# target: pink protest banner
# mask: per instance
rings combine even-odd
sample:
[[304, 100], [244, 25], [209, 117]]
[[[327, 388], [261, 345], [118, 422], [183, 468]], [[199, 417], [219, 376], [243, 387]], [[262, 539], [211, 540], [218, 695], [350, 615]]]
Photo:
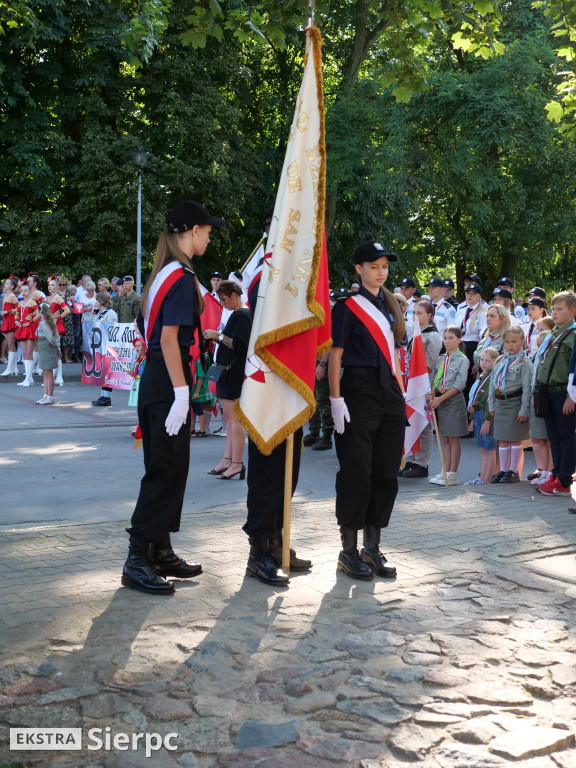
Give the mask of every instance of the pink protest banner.
[[132, 343], [137, 334], [132, 323], [111, 323], [88, 321], [84, 321], [82, 325], [83, 331], [83, 349], [82, 376], [81, 380], [84, 384], [128, 390], [132, 388], [133, 379], [127, 371], [131, 366], [136, 353]]

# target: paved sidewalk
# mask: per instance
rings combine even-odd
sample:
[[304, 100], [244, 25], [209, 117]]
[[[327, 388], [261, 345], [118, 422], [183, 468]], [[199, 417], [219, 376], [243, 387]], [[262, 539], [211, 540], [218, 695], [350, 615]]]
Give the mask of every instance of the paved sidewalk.
[[[0, 538], [0, 765], [121, 768], [142, 765], [188, 768], [330, 768], [394, 768], [414, 762], [425, 768], [477, 768], [518, 765], [528, 768], [575, 768], [576, 674], [575, 584], [576, 516], [567, 512], [568, 500], [539, 497], [530, 485], [438, 488], [422, 482], [403, 486], [383, 548], [398, 567], [398, 579], [356, 583], [334, 569], [339, 546], [331, 497], [297, 501], [293, 513], [293, 540], [297, 550], [315, 561], [311, 573], [293, 576], [289, 589], [275, 590], [244, 576], [248, 544], [240, 529], [245, 513], [242, 501], [184, 515], [184, 529], [175, 539], [178, 551], [202, 562], [205, 571], [198, 579], [178, 582], [174, 597], [149, 596], [120, 588], [119, 577], [127, 542], [123, 522], [6, 527]], [[85, 749], [79, 752], [10, 752], [7, 744], [9, 727], [84, 727]], [[110, 729], [109, 733], [177, 733], [178, 751], [158, 750], [148, 760], [142, 752], [87, 749], [86, 734], [91, 728]], [[565, 581], [538, 575], [528, 563], [565, 555]]]

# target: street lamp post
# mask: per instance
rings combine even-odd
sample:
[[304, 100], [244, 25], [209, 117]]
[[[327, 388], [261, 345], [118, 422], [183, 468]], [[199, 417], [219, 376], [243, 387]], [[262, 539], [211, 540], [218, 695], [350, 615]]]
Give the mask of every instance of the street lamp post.
[[129, 153], [133, 161], [138, 167], [138, 195], [137, 218], [137, 242], [136, 291], [140, 296], [141, 292], [141, 207], [142, 197], [141, 193], [142, 179], [142, 168], [146, 163], [151, 154], [143, 150], [137, 150]]

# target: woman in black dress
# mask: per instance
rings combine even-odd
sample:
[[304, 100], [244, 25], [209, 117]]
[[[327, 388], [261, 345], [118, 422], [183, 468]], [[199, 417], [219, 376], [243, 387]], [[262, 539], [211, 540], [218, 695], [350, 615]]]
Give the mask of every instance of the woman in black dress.
[[220, 283], [218, 294], [225, 309], [233, 311], [222, 333], [214, 330], [204, 330], [204, 338], [219, 343], [215, 361], [219, 365], [230, 366], [222, 380], [217, 382], [217, 397], [221, 400], [223, 412], [226, 422], [226, 443], [224, 456], [220, 462], [209, 474], [214, 474], [220, 479], [245, 478], [245, 469], [242, 459], [245, 440], [245, 431], [236, 418], [233, 409], [234, 400], [240, 397], [244, 375], [246, 357], [252, 324], [250, 311], [244, 306], [242, 299], [242, 288], [233, 281], [227, 280]]

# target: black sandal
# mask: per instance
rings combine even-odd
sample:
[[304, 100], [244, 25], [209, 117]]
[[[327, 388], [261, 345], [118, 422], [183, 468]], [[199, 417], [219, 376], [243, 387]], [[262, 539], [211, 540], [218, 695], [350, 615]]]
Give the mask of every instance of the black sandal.
[[[217, 476], [219, 476], [230, 467], [230, 463], [228, 466], [218, 471], [214, 469], [207, 471], [207, 474]], [[223, 457], [222, 460], [227, 460], [231, 462], [231, 457]]]

